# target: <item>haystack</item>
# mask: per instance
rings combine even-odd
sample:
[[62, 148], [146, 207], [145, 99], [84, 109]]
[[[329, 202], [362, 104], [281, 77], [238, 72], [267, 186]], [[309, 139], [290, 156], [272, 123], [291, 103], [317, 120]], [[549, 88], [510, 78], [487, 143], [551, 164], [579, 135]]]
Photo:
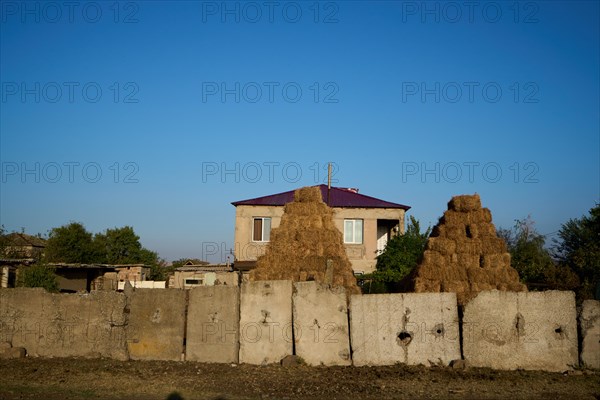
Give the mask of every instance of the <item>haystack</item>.
[[[264, 255], [257, 260], [257, 267], [250, 273], [250, 280], [271, 280], [316, 281], [346, 288], [347, 294], [356, 294], [360, 293], [351, 265], [344, 248], [342, 234], [333, 223], [333, 210], [324, 203], [321, 197], [321, 193], [319, 187], [306, 187], [297, 190], [294, 195], [294, 201], [285, 205], [284, 211], [279, 228], [272, 229], [271, 240], [267, 247]], [[330, 276], [327, 278], [328, 259], [330, 267]]]
[[433, 229], [420, 263], [405, 280], [402, 286], [406, 291], [423, 292], [456, 292], [459, 304], [464, 305], [480, 291], [496, 289], [506, 291], [527, 291], [526, 285], [520, 283], [518, 272], [510, 266], [511, 259], [504, 240], [497, 237], [490, 210], [482, 207], [479, 194], [457, 196], [453, 197], [448, 204], [448, 209]]

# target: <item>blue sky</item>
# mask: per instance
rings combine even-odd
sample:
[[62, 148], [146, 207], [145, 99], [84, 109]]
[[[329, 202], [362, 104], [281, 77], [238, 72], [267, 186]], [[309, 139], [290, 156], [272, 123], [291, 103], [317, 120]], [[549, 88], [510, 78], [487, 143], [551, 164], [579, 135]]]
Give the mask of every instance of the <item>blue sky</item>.
[[231, 202], [320, 183], [326, 179], [327, 161], [335, 163], [335, 186], [360, 188], [360, 193], [412, 206], [409, 212], [426, 225], [434, 225], [452, 195], [478, 193], [499, 227], [510, 227], [515, 220], [531, 215], [540, 233], [553, 234], [567, 219], [581, 217], [600, 200], [600, 61], [599, 2], [487, 2], [433, 2], [391, 1], [287, 2], [112, 2], [18, 2], [0, 1], [0, 162], [0, 222], [6, 229], [40, 233], [72, 221], [81, 221], [92, 233], [131, 224], [144, 245], [168, 260], [191, 256], [221, 262], [222, 254], [233, 247], [235, 210]]

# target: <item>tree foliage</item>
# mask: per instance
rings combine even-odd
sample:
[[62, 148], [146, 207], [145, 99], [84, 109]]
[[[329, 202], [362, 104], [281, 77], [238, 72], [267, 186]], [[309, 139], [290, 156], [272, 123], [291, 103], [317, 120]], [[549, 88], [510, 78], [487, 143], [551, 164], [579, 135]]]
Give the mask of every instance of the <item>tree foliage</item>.
[[388, 242], [383, 252], [376, 257], [376, 272], [365, 277], [365, 280], [370, 280], [365, 291], [371, 293], [395, 291], [396, 284], [409, 274], [417, 265], [424, 251], [427, 240], [431, 231], [429, 226], [425, 232], [421, 233], [419, 221], [411, 215], [405, 234], [392, 237]]
[[598, 204], [590, 210], [588, 216], [584, 216], [578, 219], [572, 219], [562, 225], [558, 235], [559, 239], [555, 240], [554, 254], [561, 266], [568, 268], [574, 272], [578, 277], [581, 283], [578, 294], [581, 299], [595, 298], [600, 300], [600, 204]]
[[98, 256], [94, 246], [92, 234], [86, 230], [82, 223], [76, 222], [72, 222], [66, 225], [51, 230], [46, 244], [45, 253], [46, 261], [60, 263], [87, 263], [96, 262]]
[[146, 249], [141, 245], [139, 236], [135, 233], [133, 228], [129, 226], [118, 228], [108, 229], [104, 232], [94, 235], [86, 230], [82, 223], [73, 222], [61, 227], [52, 229], [46, 248], [46, 261], [51, 262], [78, 263], [123, 264], [144, 264], [153, 268], [164, 264], [156, 252]]
[[19, 267], [18, 280], [17, 286], [33, 288], [38, 287], [43, 288], [50, 292], [58, 292], [59, 288], [58, 283], [58, 278], [55, 273], [55, 269], [45, 264], [40, 263], [29, 266]]
[[516, 220], [514, 227], [510, 230], [504, 229], [498, 229], [498, 235], [505, 239], [509, 251], [511, 255], [511, 266], [516, 269], [522, 282], [526, 284], [530, 290], [542, 290], [546, 289], [569, 290], [575, 289], [579, 284], [579, 279], [571, 270], [562, 265], [558, 265], [547, 248], [545, 236], [537, 232], [534, 221], [529, 215], [526, 219]]
[[94, 238], [95, 246], [98, 252], [98, 258], [96, 262], [100, 262], [110, 264], [127, 264], [142, 263], [144, 260], [153, 262], [152, 255], [148, 250], [143, 249], [138, 237], [129, 225], [121, 228], [108, 229], [103, 233], [96, 234]]
[[534, 222], [529, 215], [528, 217], [522, 220], [516, 220], [514, 227], [510, 230], [500, 229], [498, 235], [504, 238], [511, 254], [511, 266], [517, 270], [523, 283], [544, 283], [546, 271], [555, 265], [549, 252], [545, 247], [545, 237], [536, 231]]

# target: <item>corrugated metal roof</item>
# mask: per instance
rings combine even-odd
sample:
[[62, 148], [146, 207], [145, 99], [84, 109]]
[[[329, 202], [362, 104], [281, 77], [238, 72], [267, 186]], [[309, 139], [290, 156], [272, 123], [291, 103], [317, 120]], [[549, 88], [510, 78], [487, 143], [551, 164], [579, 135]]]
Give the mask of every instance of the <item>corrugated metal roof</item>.
[[[332, 187], [329, 191], [329, 199], [328, 206], [333, 207], [358, 208], [394, 208], [407, 210], [411, 207], [402, 204], [390, 202], [357, 193], [356, 189], [351, 189]], [[281, 193], [230, 203], [235, 206], [244, 205], [271, 206], [282, 206], [294, 200], [294, 190]], [[318, 186], [320, 188], [323, 201], [327, 203], [328, 195], [328, 186], [323, 184]]]

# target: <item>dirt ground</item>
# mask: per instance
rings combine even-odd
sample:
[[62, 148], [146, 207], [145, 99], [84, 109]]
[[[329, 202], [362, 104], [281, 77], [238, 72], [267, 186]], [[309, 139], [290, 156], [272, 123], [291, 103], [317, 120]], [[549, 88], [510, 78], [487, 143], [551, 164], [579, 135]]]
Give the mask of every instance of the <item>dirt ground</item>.
[[525, 371], [498, 371], [487, 369], [454, 370], [449, 368], [399, 365], [387, 367], [310, 367], [302, 365], [293, 367], [210, 364], [187, 362], [130, 361], [124, 362], [109, 360], [24, 358], [13, 360], [0, 360], [0, 399], [141, 399], [212, 399], [391, 399], [399, 398], [472, 399], [600, 399], [600, 371], [573, 371], [568, 374]]

